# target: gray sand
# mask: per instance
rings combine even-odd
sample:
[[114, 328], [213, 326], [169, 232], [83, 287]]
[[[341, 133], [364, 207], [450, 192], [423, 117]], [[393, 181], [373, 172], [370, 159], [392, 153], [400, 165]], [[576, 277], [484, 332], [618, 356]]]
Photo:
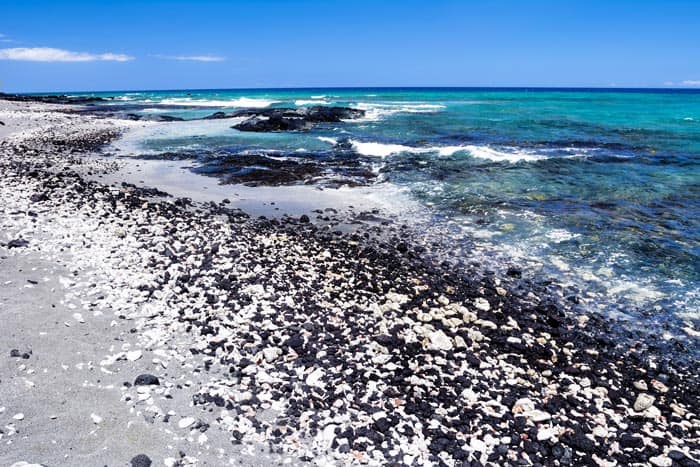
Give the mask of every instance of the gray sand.
[[[128, 466], [135, 455], [146, 454], [157, 465], [272, 465], [282, 463], [279, 459], [271, 459], [265, 446], [233, 446], [229, 435], [218, 430], [180, 429], [177, 422], [184, 417], [207, 419], [200, 408], [192, 406], [192, 397], [200, 382], [190, 366], [180, 367], [171, 362], [166, 369], [148, 348], [137, 347], [140, 324], [130, 319], [123, 319], [97, 296], [90, 284], [104, 280], [96, 271], [68, 269], [75, 254], [89, 254], [71, 239], [53, 231], [51, 225], [22, 224], [28, 206], [19, 202], [21, 195], [16, 199], [5, 199], [0, 213], [18, 213], [4, 218], [4, 227], [0, 232], [0, 243], [21, 237], [31, 239], [30, 248], [0, 248], [0, 343], [0, 466], [35, 464], [50, 466]], [[40, 126], [51, 125], [55, 117], [42, 111], [52, 106], [41, 104], [20, 104], [0, 101], [0, 139]], [[184, 388], [169, 396], [169, 387], [153, 387], [143, 392], [152, 396], [144, 401], [127, 400], [137, 391], [128, 394], [124, 382], [133, 383], [137, 376], [144, 373], [161, 374], [165, 373], [182, 383]], [[104, 365], [106, 357], [137, 350], [142, 355], [135, 361], [124, 359]], [[66, 251], [60, 255], [41, 247], [44, 242], [64, 242]], [[157, 416], [146, 410], [150, 406], [156, 406], [163, 412]], [[188, 349], [190, 336], [183, 336], [182, 349]], [[19, 351], [20, 357], [10, 356], [13, 350]]]

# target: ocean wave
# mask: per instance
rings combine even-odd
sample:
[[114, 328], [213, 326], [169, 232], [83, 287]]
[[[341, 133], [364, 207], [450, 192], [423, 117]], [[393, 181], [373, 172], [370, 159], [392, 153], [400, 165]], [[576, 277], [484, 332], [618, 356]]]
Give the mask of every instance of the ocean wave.
[[365, 117], [358, 121], [375, 121], [394, 114], [405, 113], [435, 113], [445, 108], [445, 106], [440, 104], [432, 104], [416, 102], [394, 102], [372, 103], [359, 102], [352, 106], [366, 112]]
[[326, 105], [331, 104], [331, 102], [327, 100], [320, 98], [318, 99], [314, 98], [310, 99], [312, 100], [306, 100], [302, 99], [298, 100], [295, 100], [294, 104], [297, 106], [314, 105]]
[[338, 143], [338, 139], [336, 138], [328, 137], [324, 137], [322, 136], [317, 138], [319, 140], [330, 144], [335, 145]]
[[237, 99], [229, 100], [219, 100], [193, 99], [189, 97], [183, 98], [173, 98], [163, 99], [160, 103], [168, 105], [188, 106], [201, 107], [228, 107], [251, 108], [265, 108], [279, 101], [267, 99], [242, 97]]
[[375, 142], [364, 142], [353, 140], [349, 140], [354, 150], [360, 154], [368, 156], [379, 157], [386, 157], [390, 155], [405, 152], [425, 152], [425, 148], [417, 148], [396, 144], [387, 144]]
[[488, 146], [480, 146], [470, 145], [465, 147], [465, 150], [473, 157], [499, 162], [505, 161], [513, 163], [521, 161], [536, 161], [546, 159], [549, 157], [523, 149], [505, 150], [498, 150]]
[[[563, 158], [584, 157], [588, 154], [573, 150], [576, 148], [565, 148], [557, 149], [557, 154], [547, 154], [546, 150], [539, 153], [522, 148], [504, 149], [497, 149], [488, 146], [468, 145], [434, 146], [417, 147], [400, 144], [361, 141], [350, 139], [349, 143], [356, 152], [365, 156], [378, 157], [385, 157], [402, 153], [425, 154], [434, 153], [441, 157], [449, 157], [461, 152], [468, 154], [473, 157], [498, 162], [509, 162], [514, 163], [522, 161], [536, 161], [554, 158]], [[338, 144], [338, 138], [320, 136], [318, 140], [334, 145]]]

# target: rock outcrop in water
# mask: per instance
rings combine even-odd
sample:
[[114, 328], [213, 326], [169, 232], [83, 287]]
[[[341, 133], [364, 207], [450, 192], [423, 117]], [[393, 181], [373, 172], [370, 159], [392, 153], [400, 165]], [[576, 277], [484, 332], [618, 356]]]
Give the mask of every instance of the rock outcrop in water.
[[[237, 117], [248, 116], [248, 119], [232, 127], [240, 131], [257, 132], [290, 131], [299, 131], [308, 130], [320, 123], [336, 123], [345, 120], [360, 118], [366, 113], [362, 110], [345, 107], [312, 106], [314, 107], [292, 108], [255, 109], [248, 109], [235, 112], [230, 117]], [[219, 116], [210, 118], [223, 118]]]

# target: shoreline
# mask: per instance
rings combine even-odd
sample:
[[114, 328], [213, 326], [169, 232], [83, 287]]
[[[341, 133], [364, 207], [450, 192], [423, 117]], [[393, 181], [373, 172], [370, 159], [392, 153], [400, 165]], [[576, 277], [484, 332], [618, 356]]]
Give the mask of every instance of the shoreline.
[[[72, 134], [53, 131], [40, 138], [1, 145], [7, 234], [30, 243], [16, 248], [0, 247], [1, 256], [73, 250], [63, 261], [94, 272], [102, 305], [135, 324], [135, 346], [179, 364], [179, 371], [159, 363], [157, 389], [122, 385], [123, 409], [138, 412], [136, 401], [144, 402], [158, 427], [181, 433], [196, 425], [166, 420], [161, 386], [183, 396], [176, 383], [196, 370], [201, 379], [189, 396], [209, 432], [228, 435], [242, 447], [266, 445], [292, 462], [429, 464], [551, 462], [567, 465], [646, 462], [656, 465], [691, 465], [699, 457], [697, 367], [680, 365], [644, 347], [618, 346], [609, 321], [575, 315], [563, 299], [514, 273], [500, 277], [474, 267], [456, 272], [454, 263], [433, 264], [423, 246], [407, 243], [401, 226], [380, 224], [338, 234], [296, 217], [261, 220], [222, 204], [192, 202], [174, 197], [154, 198], [146, 188], [103, 184], [78, 172], [114, 173], [109, 160], [79, 156], [86, 149], [98, 149], [114, 137], [110, 126], [80, 114], [83, 130]], [[46, 234], [40, 241], [31, 236], [38, 228]], [[95, 355], [92, 361], [109, 361], [106, 355]], [[64, 245], [68, 236], [82, 241]], [[210, 456], [203, 448], [194, 457]], [[9, 406], [1, 418], [12, 416]]]

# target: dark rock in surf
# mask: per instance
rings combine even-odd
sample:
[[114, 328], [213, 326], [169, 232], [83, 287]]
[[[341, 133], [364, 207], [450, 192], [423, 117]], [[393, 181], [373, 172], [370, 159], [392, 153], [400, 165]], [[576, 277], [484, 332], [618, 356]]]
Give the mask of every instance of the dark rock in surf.
[[212, 114], [203, 118], [204, 120], [215, 119], [221, 119], [228, 118], [228, 115], [224, 112], [220, 111]]
[[301, 131], [310, 129], [321, 123], [336, 123], [346, 120], [360, 118], [366, 113], [362, 110], [345, 107], [333, 107], [315, 106], [295, 109], [289, 108], [257, 109], [250, 109], [234, 112], [230, 117], [249, 117], [248, 119], [232, 127], [240, 131], [259, 132], [286, 131]]
[[166, 115], [160, 115], [158, 121], [165, 122], [169, 122], [184, 121], [184, 119], [183, 118]]

